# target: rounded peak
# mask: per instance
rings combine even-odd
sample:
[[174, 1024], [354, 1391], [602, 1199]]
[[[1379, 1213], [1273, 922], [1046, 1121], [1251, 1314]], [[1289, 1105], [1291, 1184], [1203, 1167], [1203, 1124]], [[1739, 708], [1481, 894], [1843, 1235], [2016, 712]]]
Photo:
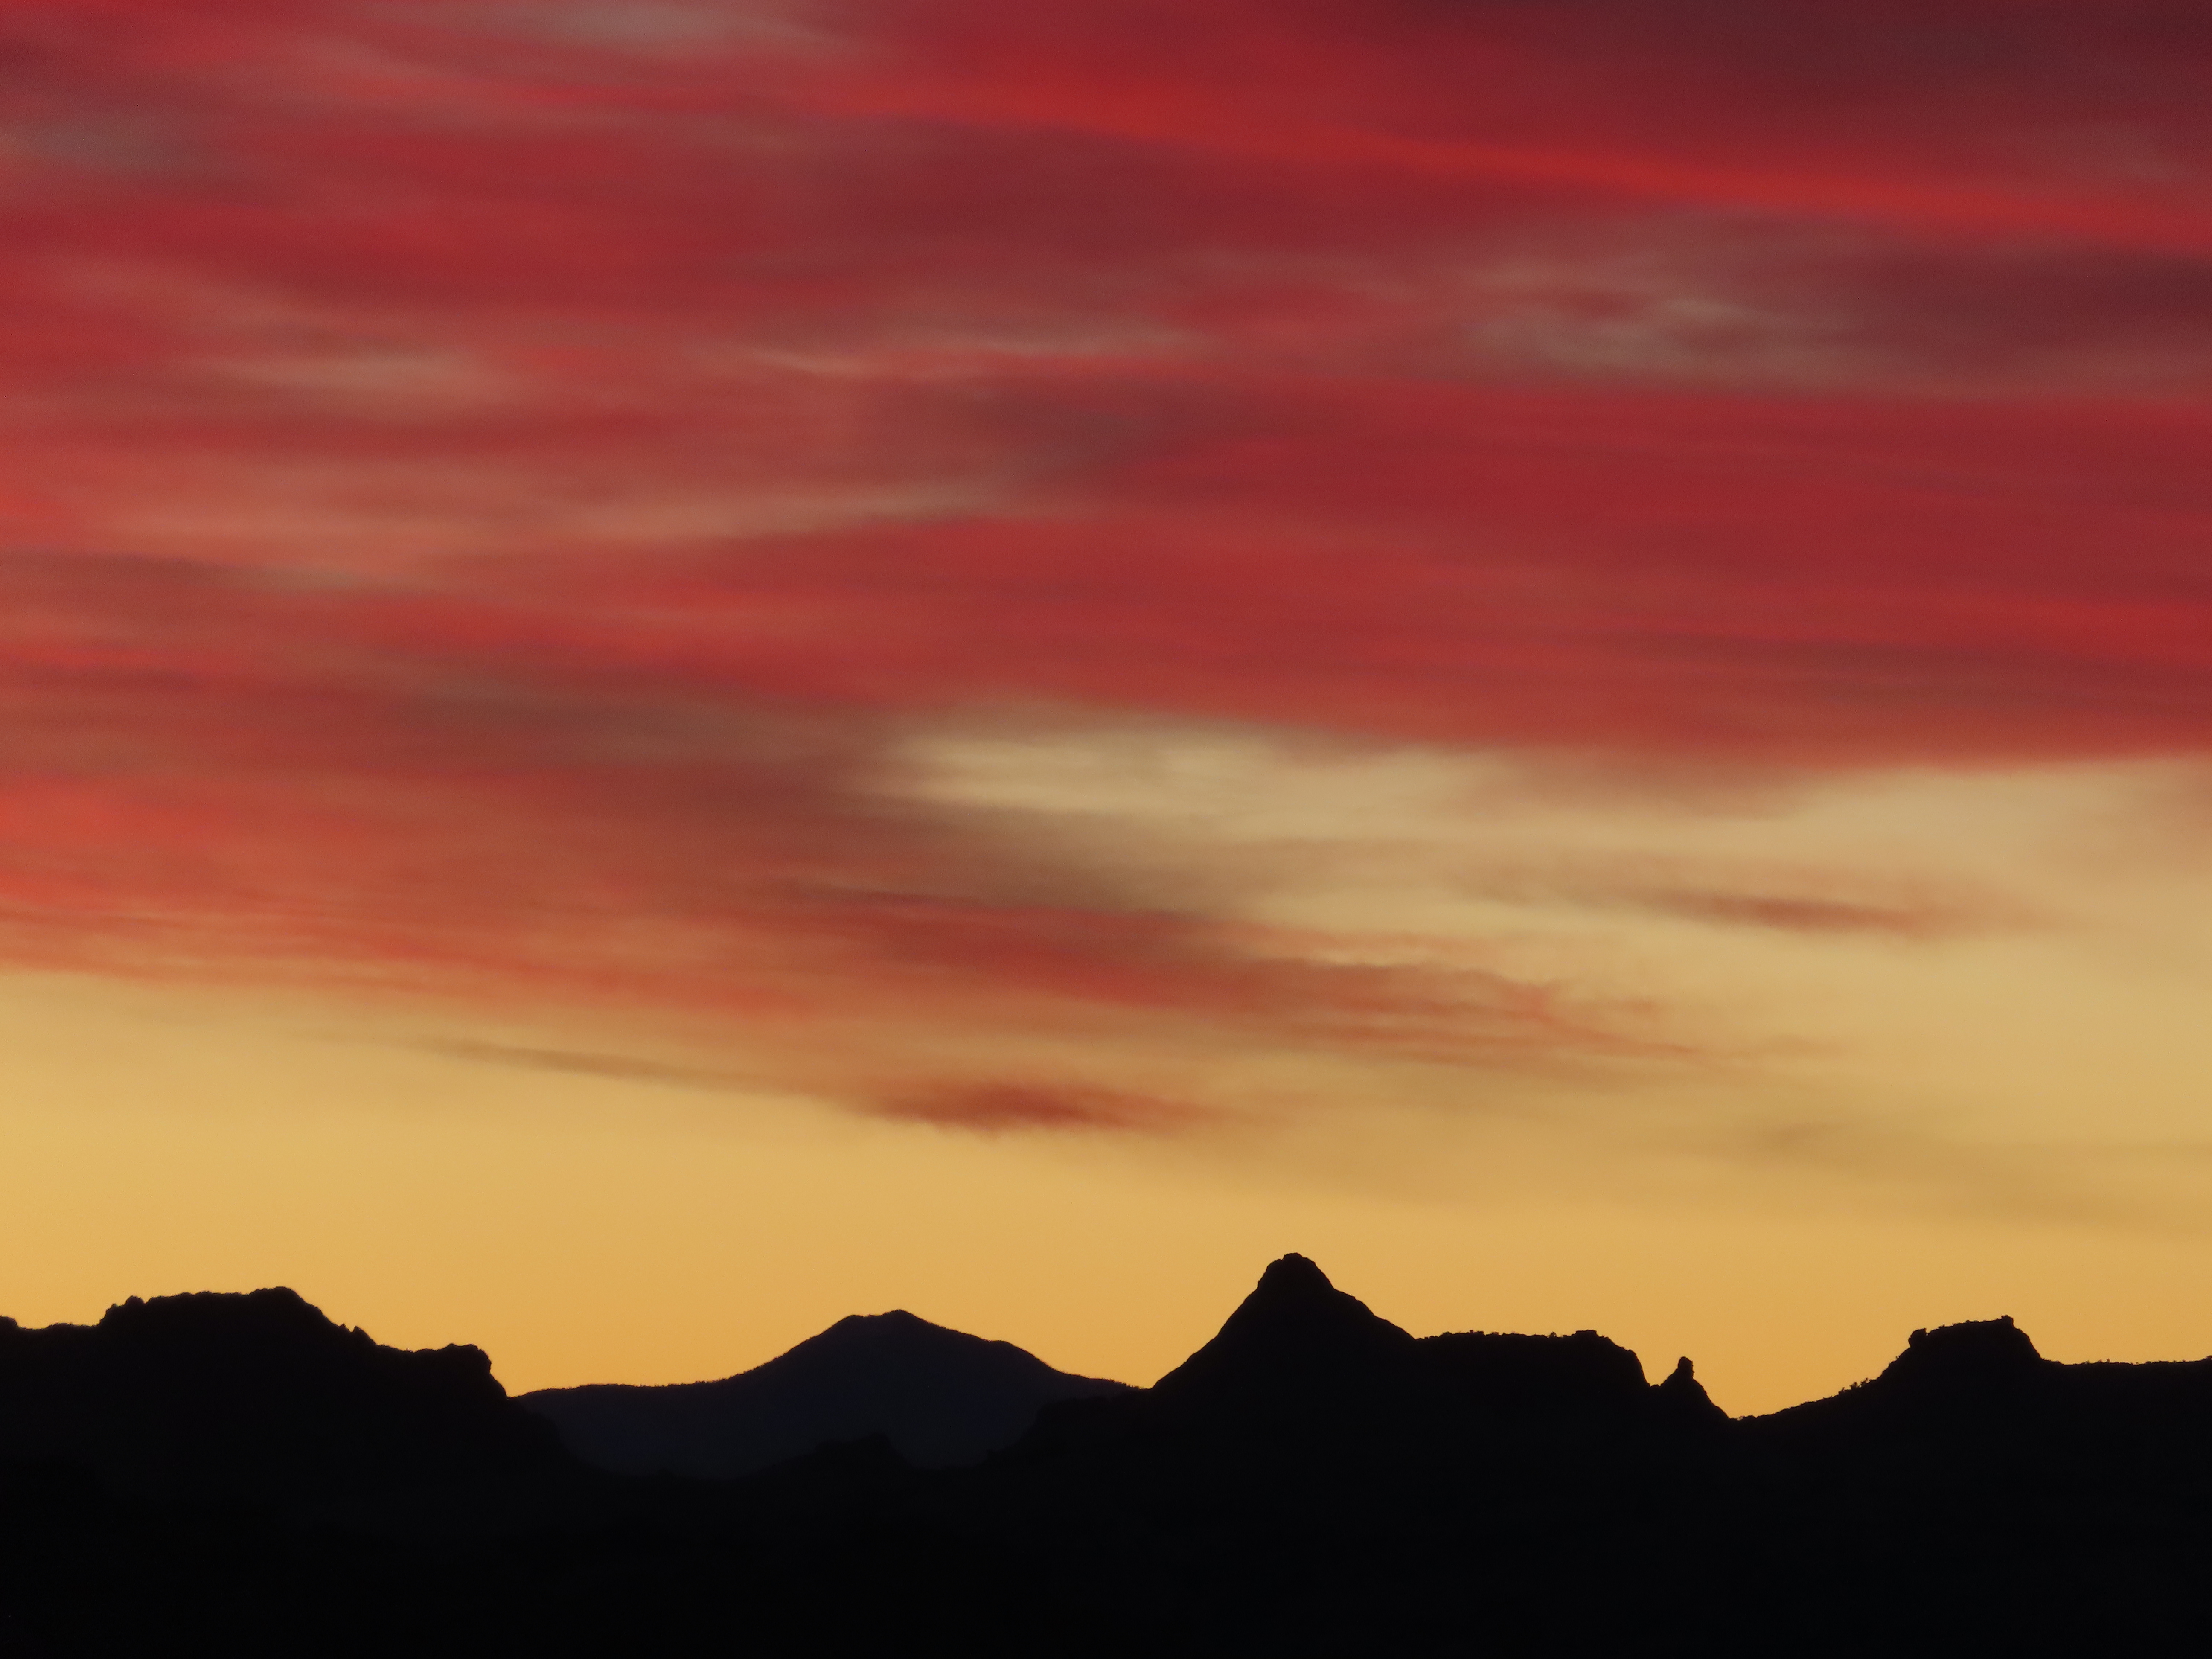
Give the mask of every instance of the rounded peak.
[[146, 1298], [134, 1296], [107, 1309], [98, 1323], [106, 1328], [167, 1328], [246, 1323], [271, 1327], [319, 1330], [342, 1328], [289, 1287], [276, 1286], [245, 1292], [201, 1291]]
[[1965, 1322], [1933, 1328], [1914, 1330], [1908, 1340], [1908, 1352], [1917, 1351], [1929, 1355], [1972, 1356], [1983, 1358], [2037, 1361], [2042, 1358], [2026, 1333], [2019, 1328], [2009, 1315], [1986, 1321]]
[[906, 1354], [933, 1350], [988, 1345], [988, 1340], [958, 1332], [900, 1309], [880, 1313], [848, 1315], [787, 1352], [811, 1352], [824, 1347], [842, 1352]]
[[1274, 1294], [1334, 1292], [1335, 1286], [1316, 1263], [1301, 1254], [1290, 1253], [1277, 1259], [1266, 1268], [1258, 1282], [1257, 1291]]
[[852, 1333], [878, 1340], [939, 1340], [949, 1338], [965, 1342], [987, 1340], [938, 1323], [901, 1308], [875, 1314], [852, 1316], [838, 1323]]
[[1906, 1349], [1883, 1371], [1882, 1379], [1941, 1388], [2004, 1382], [2035, 1370], [2045, 1364], [2029, 1337], [2008, 1316], [1913, 1331]]

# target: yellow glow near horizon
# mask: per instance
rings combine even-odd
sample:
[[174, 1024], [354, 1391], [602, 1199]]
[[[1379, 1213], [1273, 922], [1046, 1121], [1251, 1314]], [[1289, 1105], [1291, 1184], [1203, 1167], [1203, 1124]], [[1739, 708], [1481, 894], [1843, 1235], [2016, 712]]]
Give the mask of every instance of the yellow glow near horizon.
[[847, 1313], [902, 1306], [945, 1324], [1015, 1341], [1065, 1369], [1148, 1382], [1208, 1336], [1273, 1255], [1301, 1249], [1380, 1312], [1412, 1328], [1598, 1329], [1637, 1349], [1655, 1376], [1686, 1352], [1724, 1407], [1751, 1413], [1822, 1395], [1880, 1368], [1914, 1327], [2009, 1312], [2057, 1358], [2194, 1357], [2212, 1348], [2212, 1234], [2094, 1218], [1923, 1212], [1593, 1196], [1394, 1180], [1382, 1164], [1325, 1171], [1316, 1158], [1232, 1159], [1114, 1140], [988, 1139], [848, 1117], [805, 1103], [682, 1091], [628, 1079], [486, 1066], [400, 1042], [396, 1029], [318, 1024], [199, 994], [17, 978], [0, 998], [9, 1103], [0, 1124], [0, 1304], [26, 1323], [88, 1320], [123, 1296], [289, 1283], [336, 1317], [399, 1346], [482, 1345], [511, 1390], [597, 1381], [669, 1382], [724, 1375], [760, 1362]]
[[[27, 1322], [90, 1319], [120, 1297], [289, 1283], [336, 1317], [399, 1345], [479, 1344], [510, 1388], [703, 1379], [754, 1365], [844, 1315], [895, 1307], [1030, 1348], [1060, 1368], [1148, 1382], [1206, 1339], [1272, 1257], [1295, 1249], [1407, 1328], [1597, 1329], [1637, 1349], [1655, 1376], [1686, 1352], [1724, 1407], [1754, 1413], [1825, 1394], [1880, 1368], [1916, 1327], [2009, 1312], [2056, 1358], [2191, 1358], [2212, 1350], [2205, 1079], [2212, 1075], [2212, 866], [2194, 851], [2200, 773], [2162, 764], [1772, 781], [1610, 779], [1491, 756], [1298, 750], [1270, 738], [1161, 728], [1141, 732], [943, 734], [918, 742], [885, 791], [1123, 896], [1240, 927], [1307, 958], [1464, 963], [1558, 992], [1646, 1049], [1488, 1058], [1283, 1039], [1139, 1010], [1035, 1028], [862, 1008], [838, 1030], [647, 1030], [637, 1020], [20, 974], [0, 984], [0, 1310]], [[990, 1135], [863, 1115], [842, 1104], [848, 1079], [994, 1071], [1188, 1100], [1213, 1115], [1164, 1137], [1111, 1130]]]

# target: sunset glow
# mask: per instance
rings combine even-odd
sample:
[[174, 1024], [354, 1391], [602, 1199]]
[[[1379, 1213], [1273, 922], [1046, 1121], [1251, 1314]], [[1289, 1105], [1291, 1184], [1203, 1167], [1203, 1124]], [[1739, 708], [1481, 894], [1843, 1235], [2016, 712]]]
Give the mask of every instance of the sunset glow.
[[1660, 1373], [1683, 1351], [1730, 1411], [1767, 1410], [1867, 1375], [1917, 1326], [2010, 1313], [2056, 1358], [2197, 1358], [2212, 1340], [2212, 10], [2178, 0], [47, 0], [0, 22], [0, 1313], [82, 1320], [125, 1295], [283, 1283], [390, 1342], [482, 1341], [510, 1388], [724, 1375], [848, 1314], [896, 1306], [1140, 1383], [1179, 1361], [1268, 1259], [1294, 1249], [1409, 1328], [1605, 1329]]

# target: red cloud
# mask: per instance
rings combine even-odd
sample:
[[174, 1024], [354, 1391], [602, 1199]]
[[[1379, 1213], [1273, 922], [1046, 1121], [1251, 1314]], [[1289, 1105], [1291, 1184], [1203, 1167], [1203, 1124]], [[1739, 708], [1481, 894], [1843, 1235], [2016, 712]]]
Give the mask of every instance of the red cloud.
[[1030, 1130], [1109, 1130], [1159, 1134], [1190, 1127], [1205, 1115], [1179, 1103], [1093, 1088], [987, 1082], [958, 1084], [889, 1102], [878, 1109], [879, 1115], [988, 1133]]
[[1522, 1063], [1565, 1054], [1628, 1053], [1601, 1018], [1548, 991], [1474, 971], [1328, 963], [1305, 941], [1152, 905], [1041, 850], [905, 809], [873, 787], [884, 736], [853, 712], [806, 707], [531, 629], [529, 611], [506, 629], [489, 601], [428, 590], [295, 586], [275, 576], [70, 556], [0, 566], [0, 697], [19, 736], [0, 794], [0, 945], [16, 959], [129, 973], [265, 974], [741, 1019], [782, 1034], [825, 1022], [923, 1019], [956, 1029], [1089, 1029], [1139, 1018], [1211, 1027], [1262, 1042]]
[[1747, 893], [1670, 890], [1644, 896], [1644, 901], [1656, 909], [1709, 921], [1795, 933], [1889, 935], [1905, 939], [1940, 937], [1990, 925], [1990, 919], [1958, 909], [1933, 905], [1875, 904], [1848, 900]]
[[[1174, 911], [884, 804], [870, 781], [909, 723], [998, 703], [1244, 720], [1352, 736], [1841, 766], [2197, 751], [2212, 743], [2212, 46], [2200, 5], [1825, 0], [1778, 14], [1749, 0], [1302, 0], [1180, 8], [1134, 0], [504, 5], [66, 0], [0, 21], [12, 73], [0, 100], [0, 927], [16, 957], [142, 969], [206, 959], [724, 1011], [900, 1007], [957, 1020], [1168, 1018], [1430, 1053], [1616, 1052], [1615, 1039], [1530, 988], [1469, 975], [1346, 968]], [[1808, 929], [1887, 924], [1796, 898], [1740, 919]]]

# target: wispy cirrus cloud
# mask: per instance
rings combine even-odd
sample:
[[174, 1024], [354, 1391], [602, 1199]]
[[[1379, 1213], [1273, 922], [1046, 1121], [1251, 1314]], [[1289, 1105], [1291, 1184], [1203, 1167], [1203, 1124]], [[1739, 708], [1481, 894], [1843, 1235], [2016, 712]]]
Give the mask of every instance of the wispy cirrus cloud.
[[[2066, 895], [1897, 875], [1833, 852], [1786, 866], [1741, 845], [1734, 808], [1698, 815], [1705, 853], [1638, 847], [1466, 875], [1499, 932], [1411, 950], [1397, 921], [1298, 921], [1158, 829], [1118, 849], [1073, 834], [1082, 789], [1027, 823], [913, 769], [932, 742], [1010, 720], [1033, 750], [1137, 723], [1389, 755], [1577, 756], [1602, 772], [1727, 770], [1813, 789], [1842, 779], [2200, 756], [2212, 739], [2212, 91], [2198, 8], [2145, 3], [1753, 6], [1423, 0], [1171, 9], [1138, 0], [512, 6], [72, 0], [0, 23], [15, 70], [0, 98], [0, 942], [14, 958], [132, 972], [259, 972], [727, 1020], [778, 1073], [879, 1110], [988, 1127], [1180, 1129], [1235, 1114], [1224, 1055], [1294, 1050], [1484, 1068], [1648, 1066], [1726, 1048], [1660, 970], [1521, 955], [1515, 913], [1818, 944], [1949, 950], [2067, 913]], [[1085, 1057], [994, 1068], [984, 1051], [1036, 1030], [1065, 1034]], [[1341, 824], [1299, 857], [1388, 860]], [[881, 1063], [821, 1060], [865, 1027]], [[1289, 762], [1253, 787], [1295, 796]]]

